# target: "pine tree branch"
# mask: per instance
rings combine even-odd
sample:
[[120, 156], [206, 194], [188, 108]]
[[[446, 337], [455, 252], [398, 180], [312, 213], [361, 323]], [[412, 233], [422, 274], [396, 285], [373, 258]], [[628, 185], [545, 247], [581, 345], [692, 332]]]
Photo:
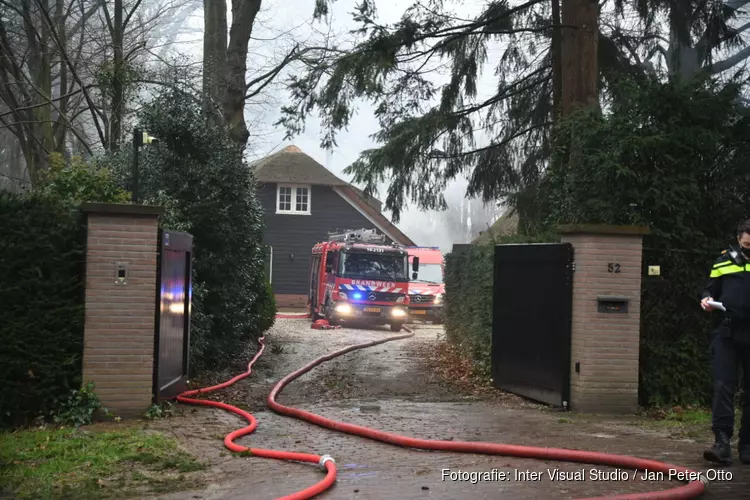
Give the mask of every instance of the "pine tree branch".
[[731, 56], [721, 61], [711, 64], [709, 69], [711, 74], [717, 74], [732, 68], [746, 59], [750, 56], [750, 46], [748, 46], [737, 52]]
[[505, 146], [514, 140], [533, 131], [551, 126], [552, 122], [545, 121], [545, 122], [533, 125], [514, 133], [500, 141], [487, 146], [455, 154], [448, 154], [441, 152], [432, 152], [427, 155], [429, 159], [445, 160], [461, 158]]

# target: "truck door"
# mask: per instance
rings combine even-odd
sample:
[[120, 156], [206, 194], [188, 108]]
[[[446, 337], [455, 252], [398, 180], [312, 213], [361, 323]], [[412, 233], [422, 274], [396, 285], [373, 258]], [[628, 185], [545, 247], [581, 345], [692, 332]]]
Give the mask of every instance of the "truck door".
[[[328, 251], [326, 257], [326, 276], [325, 285], [335, 285], [335, 281], [338, 268], [338, 258], [339, 252], [336, 250], [332, 251]], [[332, 299], [338, 296], [338, 290], [332, 288], [331, 295]]]
[[310, 281], [310, 289], [309, 293], [311, 308], [311, 312], [315, 311], [318, 306], [318, 292], [319, 288], [318, 286], [320, 275], [319, 277], [319, 272], [321, 256], [319, 255], [313, 255], [311, 260]]

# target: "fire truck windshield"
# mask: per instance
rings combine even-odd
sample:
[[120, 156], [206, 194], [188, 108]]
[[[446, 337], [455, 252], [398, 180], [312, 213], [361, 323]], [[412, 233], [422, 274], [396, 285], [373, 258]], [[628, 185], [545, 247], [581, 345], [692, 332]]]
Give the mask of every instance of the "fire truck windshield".
[[340, 270], [340, 276], [348, 278], [371, 279], [387, 279], [397, 281], [407, 281], [407, 256], [403, 255], [384, 253], [346, 252], [342, 254], [342, 260]]
[[438, 284], [443, 284], [443, 277], [442, 266], [439, 264], [424, 264], [420, 263], [418, 272], [418, 276], [417, 281]]

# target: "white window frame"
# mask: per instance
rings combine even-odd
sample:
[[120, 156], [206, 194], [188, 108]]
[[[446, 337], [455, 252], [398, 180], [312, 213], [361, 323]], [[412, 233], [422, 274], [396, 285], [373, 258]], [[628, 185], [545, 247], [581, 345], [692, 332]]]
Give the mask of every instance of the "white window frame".
[[[276, 199], [276, 214], [299, 215], [311, 215], [311, 197], [312, 191], [310, 185], [288, 184], [277, 184]], [[292, 210], [281, 210], [280, 205], [280, 192], [282, 188], [291, 188], [291, 200]], [[307, 210], [305, 211], [296, 210], [297, 189], [307, 189]]]

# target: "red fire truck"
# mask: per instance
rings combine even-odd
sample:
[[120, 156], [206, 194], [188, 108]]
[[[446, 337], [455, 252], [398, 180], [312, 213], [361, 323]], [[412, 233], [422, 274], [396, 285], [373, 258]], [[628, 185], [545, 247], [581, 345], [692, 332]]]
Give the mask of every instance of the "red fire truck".
[[[407, 251], [400, 246], [386, 244], [385, 237], [372, 230], [360, 229], [329, 235], [329, 241], [316, 244], [312, 250], [310, 273], [309, 309], [313, 321], [324, 318], [332, 325], [350, 321], [365, 321], [371, 324], [389, 324], [392, 331], [399, 331], [408, 316], [408, 300], [409, 264]], [[419, 263], [418, 259], [412, 264], [413, 278], [417, 277]]]
[[418, 258], [418, 265], [420, 269], [419, 278], [409, 282], [409, 311], [411, 319], [420, 320], [429, 320], [435, 323], [441, 323], [443, 319], [443, 298], [445, 293], [444, 274], [444, 259], [439, 247], [426, 247], [415, 246], [407, 248], [410, 262]]

